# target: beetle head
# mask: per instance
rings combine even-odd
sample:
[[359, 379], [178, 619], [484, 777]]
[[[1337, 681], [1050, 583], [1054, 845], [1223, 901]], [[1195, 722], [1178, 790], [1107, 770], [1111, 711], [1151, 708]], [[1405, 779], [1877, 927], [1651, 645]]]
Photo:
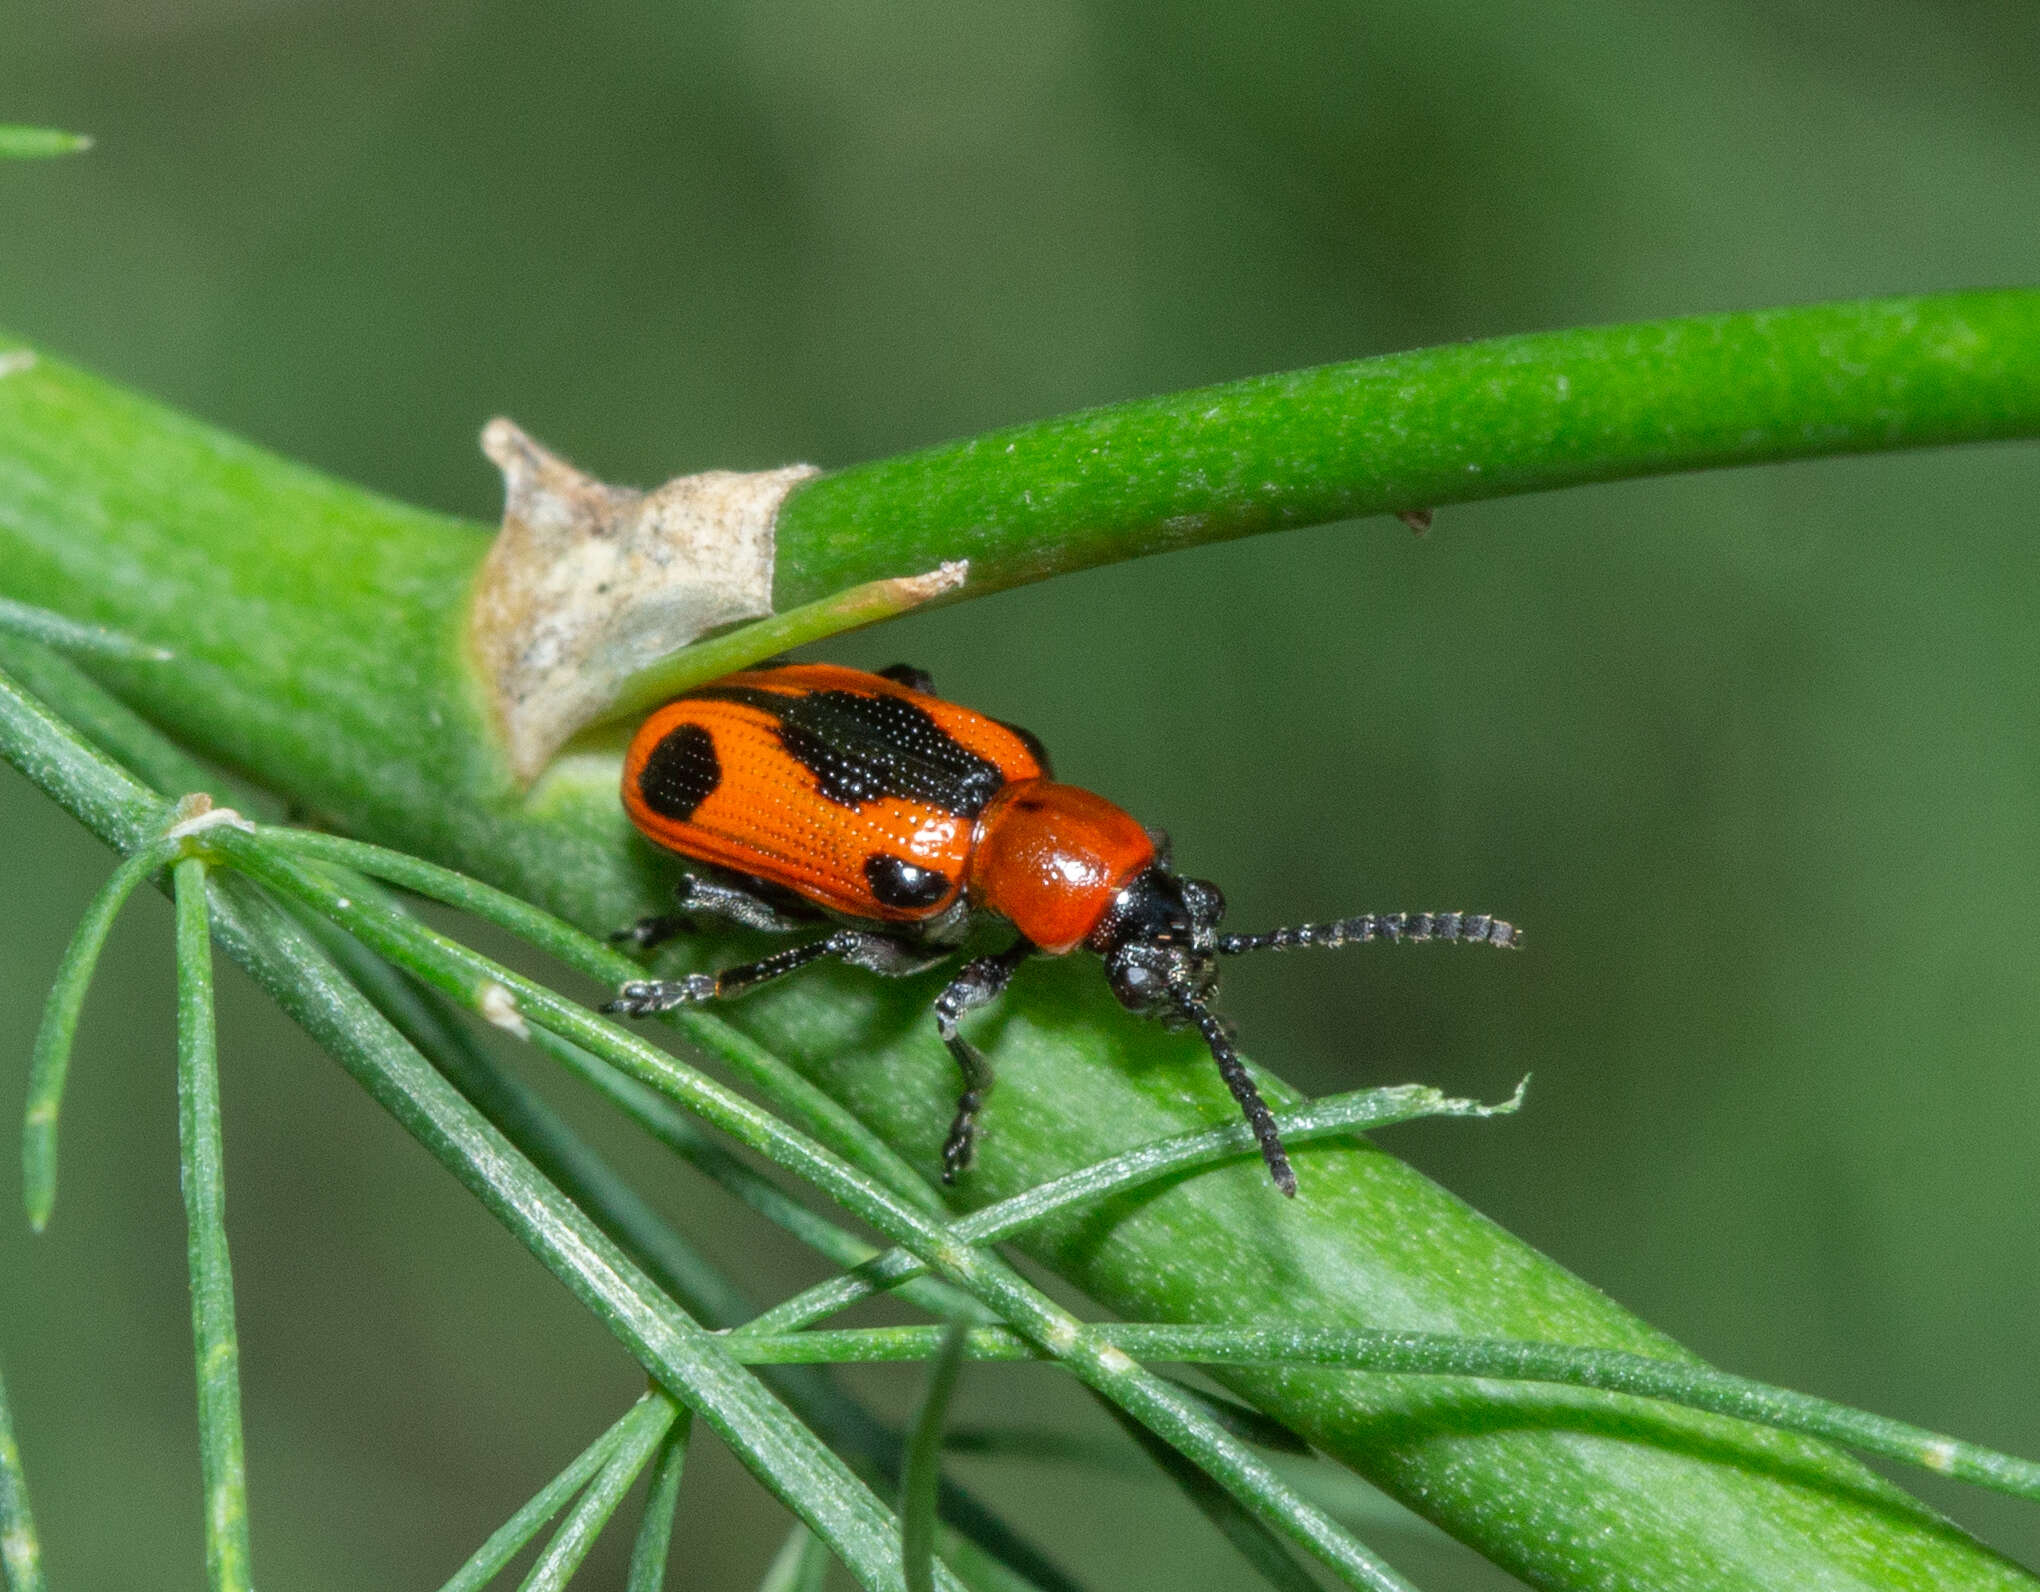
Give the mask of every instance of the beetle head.
[[1206, 1003], [1216, 987], [1216, 927], [1226, 910], [1223, 895], [1214, 884], [1177, 876], [1164, 861], [1158, 861], [1135, 876], [1121, 890], [1086, 942], [1104, 958], [1106, 977], [1117, 998], [1129, 1010], [1176, 1026], [1186, 1019], [1187, 1006]]

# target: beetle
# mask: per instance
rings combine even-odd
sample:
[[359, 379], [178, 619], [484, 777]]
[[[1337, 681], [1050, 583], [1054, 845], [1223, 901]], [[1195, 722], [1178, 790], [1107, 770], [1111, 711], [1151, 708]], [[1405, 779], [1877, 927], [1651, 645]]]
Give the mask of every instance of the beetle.
[[889, 977], [921, 972], [949, 958], [983, 920], [1002, 920], [1017, 936], [1006, 949], [966, 961], [932, 1004], [936, 1030], [961, 1072], [964, 1086], [942, 1151], [943, 1181], [951, 1184], [972, 1160], [978, 1114], [994, 1079], [988, 1060], [958, 1030], [963, 1017], [995, 1001], [1027, 958], [1084, 948], [1101, 956], [1109, 987], [1128, 1011], [1200, 1033], [1255, 1136], [1275, 1185], [1292, 1197], [1297, 1183], [1274, 1121], [1213, 1006], [1218, 958], [1255, 950], [1428, 939], [1517, 947], [1519, 930], [1492, 916], [1459, 913], [1371, 914], [1250, 934], [1219, 934], [1225, 903], [1217, 886], [1175, 872], [1166, 838], [1094, 792], [1055, 781], [1047, 753], [1032, 734], [937, 697], [927, 672], [902, 664], [874, 673], [828, 664], [768, 664], [696, 687], [655, 710], [634, 735], [623, 764], [622, 799], [631, 821], [653, 842], [702, 868], [677, 884], [678, 912], [645, 918], [612, 937], [646, 949], [690, 928], [696, 912], [775, 934], [835, 924], [808, 942], [719, 972], [625, 982], [603, 1010], [636, 1016], [736, 995], [830, 957]]

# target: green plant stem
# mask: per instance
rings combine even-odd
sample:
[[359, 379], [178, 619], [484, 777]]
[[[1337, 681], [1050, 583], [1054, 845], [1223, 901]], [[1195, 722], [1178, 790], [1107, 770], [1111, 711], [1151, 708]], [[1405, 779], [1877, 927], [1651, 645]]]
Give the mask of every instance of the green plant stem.
[[1144, 1454], [1181, 1490], [1192, 1504], [1276, 1592], [1316, 1592], [1317, 1584], [1280, 1538], [1211, 1481], [1208, 1476], [1115, 1407], [1106, 1404], [1106, 1412]]
[[174, 848], [156, 845], [125, 858], [92, 899], [71, 938], [50, 990], [33, 1049], [23, 1127], [23, 1186], [27, 1217], [34, 1231], [43, 1232], [53, 1213], [56, 1192], [58, 1129], [63, 1095], [76, 1032], [92, 977], [115, 918], [136, 887], [170, 860]]
[[[1220, 413], [1159, 405], [1068, 419], [823, 478], [793, 498], [780, 530], [780, 606], [959, 556], [972, 559], [973, 589], [1287, 522], [1730, 462], [2027, 435], [2040, 431], [2040, 292], [2019, 291], [1778, 311], [1470, 345], [1348, 366], [1344, 386], [1319, 372], [1225, 388]], [[178, 657], [148, 666], [95, 660], [94, 673], [170, 733], [368, 838], [430, 854], [601, 934], [660, 906], [669, 876], [617, 811], [613, 764], [569, 758], [527, 795], [510, 779], [465, 669], [461, 605], [486, 541], [475, 528], [350, 489], [45, 359], [0, 382], [0, 588], [7, 596], [164, 642]], [[1655, 1591], [1677, 1579], [1729, 1592], [1803, 1583], [2028, 1589], [2036, 1583], [1835, 1451], [1718, 1417], [1632, 1405], [1592, 1391], [1227, 1366], [1228, 1386], [1534, 1585]], [[1128, 1319], [1221, 1322], [1271, 1314], [1328, 1326], [1429, 1329], [1677, 1356], [1669, 1341], [1386, 1154], [1357, 1142], [1304, 1148], [1308, 1197], [1277, 1211], [1253, 1166], [1204, 1172], [1043, 1222], [1016, 1240], [1035, 1259]], [[1006, 998], [984, 1148], [959, 1201], [984, 1205], [1142, 1142], [1229, 1120], [1233, 1108], [1191, 1043], [1131, 1025], [1087, 967], [1033, 968]], [[926, 1029], [927, 981], [888, 983], [828, 970], [743, 1002], [727, 1026], [756, 1048], [760, 1092], [792, 1115], [787, 1065], [903, 1167], [933, 1166], [955, 1090], [951, 1066]], [[402, 1060], [351, 1032], [340, 995], [293, 996], [277, 963], [278, 993], [433, 1147], [440, 1106], [402, 1092]], [[460, 1174], [508, 1210], [497, 1162], [479, 1152]], [[1272, 459], [1265, 440], [1280, 431], [1297, 446]], [[73, 808], [100, 828], [97, 791]], [[1296, 1103], [1270, 1079], [1276, 1109]]]
[[58, 650], [140, 661], [166, 661], [171, 655], [166, 649], [154, 647], [102, 626], [81, 625], [43, 609], [0, 598], [0, 629], [47, 645]]
[[932, 1592], [934, 1572], [937, 1498], [941, 1468], [943, 1431], [963, 1360], [968, 1328], [962, 1323], [951, 1323], [940, 1329], [930, 1362], [926, 1387], [910, 1436], [902, 1481], [900, 1508], [904, 1581], [909, 1592]]
[[690, 1415], [682, 1408], [656, 1454], [638, 1531], [634, 1538], [625, 1592], [662, 1592], [680, 1488], [692, 1429]]
[[1287, 527], [1684, 470], [2040, 434], [2040, 290], [2015, 289], [1804, 306], [1513, 336], [1316, 367], [1080, 412], [831, 473], [795, 491], [780, 516], [780, 602], [798, 602], [877, 575], [914, 573], [944, 558], [969, 557], [971, 593], [1179, 546]]
[[[719, 1144], [657, 1093], [570, 1042], [542, 1028], [531, 1031], [532, 1044], [602, 1094], [654, 1138], [740, 1202], [840, 1266], [855, 1268], [876, 1259], [882, 1251], [839, 1224], [815, 1213]], [[920, 1282], [906, 1281], [898, 1290], [900, 1297], [938, 1317], [947, 1318], [972, 1312], [967, 1300], [947, 1286], [923, 1277]]]
[[293, 861], [271, 835], [219, 830], [211, 841], [217, 852], [248, 876], [321, 913], [409, 972], [482, 1010], [551, 1029], [666, 1093], [777, 1164], [795, 1172], [876, 1228], [914, 1250], [930, 1267], [1057, 1356], [1076, 1376], [1183, 1451], [1269, 1524], [1315, 1554], [1351, 1586], [1377, 1590], [1407, 1585], [1325, 1514], [1294, 1493], [1271, 1468], [1164, 1380], [1143, 1371], [1122, 1354], [1086, 1344], [1077, 1322], [993, 1255], [957, 1243], [915, 1202], [901, 1198], [781, 1120], [585, 1009], [387, 908], [346, 894], [326, 876]]
[[[300, 857], [337, 864], [467, 911], [516, 935], [567, 966], [610, 987], [642, 974], [639, 965], [606, 943], [546, 911], [486, 883], [443, 866], [381, 846], [308, 830], [278, 828], [264, 831], [266, 842]], [[775, 1106], [839, 1155], [899, 1197], [932, 1211], [940, 1205], [904, 1160], [855, 1117], [717, 1015], [683, 1008], [667, 1014], [670, 1024], [697, 1047], [718, 1058], [774, 1101]]]
[[894, 1519], [846, 1467], [730, 1359], [716, 1340], [660, 1296], [648, 1279], [575, 1208], [545, 1182], [346, 984], [295, 926], [250, 894], [233, 890], [234, 902], [251, 919], [246, 937], [227, 935], [239, 922], [222, 921], [223, 944], [245, 954], [256, 979], [539, 1256], [668, 1389], [694, 1409], [771, 1490], [812, 1525], [867, 1586], [897, 1586], [898, 1540]]
[[[213, 930], [223, 947], [395, 1117], [541, 1259], [666, 1388], [700, 1414], [768, 1487], [809, 1523], [868, 1586], [891, 1588], [898, 1584], [898, 1539], [895, 1518], [843, 1464], [727, 1354], [720, 1342], [669, 1301], [581, 1212], [540, 1177], [344, 978], [302, 930], [242, 879], [214, 878], [209, 888]], [[118, 850], [132, 850], [154, 837], [169, 808], [0, 674], [0, 754]]]
[[[347, 936], [320, 921], [314, 929], [327, 950], [377, 1007], [534, 1166], [626, 1249], [681, 1306], [710, 1325], [726, 1327], [752, 1314], [743, 1293], [600, 1159], [537, 1095], [495, 1064], [434, 1000]], [[897, 1480], [905, 1447], [898, 1435], [830, 1384], [810, 1374], [771, 1379], [776, 1390], [798, 1414], [871, 1477], [892, 1486]], [[966, 1489], [945, 1481], [941, 1498], [943, 1514], [973, 1541], [1048, 1592], [1079, 1592], [1070, 1576]], [[766, 1181], [679, 1119], [727, 1169], [760, 1183]], [[580, 1051], [581, 1058], [620, 1084], [641, 1088]], [[868, 1253], [872, 1251], [841, 1228], [810, 1218]], [[378, 889], [367, 879], [354, 879], [346, 887], [355, 895]], [[537, 1029], [532, 1036], [542, 1047], [554, 1037]]]
[[[1256, 1160], [1260, 1152], [1249, 1125], [1235, 1122], [1158, 1141], [1055, 1178], [956, 1220], [950, 1229], [957, 1241], [979, 1245], [1000, 1242], [1059, 1211], [1074, 1210], [1171, 1174], [1232, 1159]], [[1519, 1108], [1528, 1079], [1510, 1100], [1491, 1105], [1449, 1097], [1429, 1086], [1407, 1085], [1347, 1092], [1275, 1114], [1284, 1142], [1298, 1144], [1432, 1116], [1482, 1117], [1511, 1112]], [[742, 1334], [788, 1333], [832, 1315], [880, 1291], [895, 1288], [925, 1273], [925, 1267], [906, 1250], [896, 1249], [861, 1265], [856, 1272], [820, 1283], [744, 1324]]]
[[[346, 865], [474, 914], [518, 936], [577, 970], [613, 983], [634, 973], [635, 964], [567, 923], [473, 879], [434, 864], [370, 844], [302, 830], [268, 828], [261, 839], [291, 853]], [[951, 1235], [968, 1245], [996, 1242], [1057, 1212], [1085, 1205], [1175, 1172], [1260, 1153], [1247, 1125], [1234, 1120], [1222, 1127], [1176, 1136], [1078, 1169], [960, 1220]], [[746, 1330], [786, 1331], [846, 1307], [872, 1293], [922, 1276], [928, 1268], [903, 1250], [873, 1259], [870, 1248], [834, 1225], [796, 1218], [783, 1197], [764, 1198], [771, 1186], [725, 1155], [701, 1155], [701, 1165], [769, 1216], [835, 1259], [854, 1245], [870, 1268], [860, 1276], [832, 1279], [749, 1323]], [[1277, 1118], [1284, 1133], [1299, 1143], [1436, 1115], [1484, 1117], [1518, 1110], [1528, 1079], [1510, 1099], [1495, 1105], [1451, 1098], [1428, 1086], [1410, 1085], [1358, 1091], [1314, 1102]], [[616, 1098], [684, 1154], [695, 1157], [699, 1134], [682, 1123], [667, 1123], [671, 1113], [635, 1080], [562, 1036], [541, 1027], [533, 1041]], [[927, 1204], [922, 1187], [888, 1160], [879, 1163], [877, 1178], [918, 1206]], [[685, 1011], [695, 1028], [716, 1037], [715, 1054], [726, 1054], [726, 1031], [717, 1019]], [[473, 979], [459, 991], [473, 1002]], [[487, 977], [477, 963], [470, 973]]]
[[225, 1219], [224, 1145], [221, 1128], [205, 862], [186, 856], [173, 869], [176, 926], [179, 1132], [183, 1197], [187, 1215], [188, 1251], [209, 1579], [214, 1592], [246, 1592], [251, 1578], [237, 1336]]
[[632, 677], [596, 722], [601, 723], [642, 715], [693, 686], [810, 643], [897, 617], [963, 581], [960, 570], [952, 582], [913, 577], [868, 582], [693, 644]]
[[40, 1547], [29, 1502], [25, 1469], [13, 1428], [4, 1380], [0, 1377], [0, 1576], [9, 1592], [45, 1592]]
[[[2040, 1465], [1890, 1418], [1686, 1362], [1556, 1344], [1472, 1339], [1440, 1334], [1394, 1333], [1278, 1326], [1219, 1327], [1107, 1322], [1086, 1328], [1088, 1335], [1144, 1361], [1245, 1365], [1338, 1367], [1372, 1372], [1550, 1383], [1631, 1394], [1798, 1432], [2018, 1497], [2040, 1501]], [[729, 1336], [738, 1357], [753, 1363], [861, 1363], [926, 1359], [940, 1350], [943, 1328], [905, 1326]], [[962, 1351], [973, 1360], [1044, 1360], [1041, 1349], [1007, 1328], [972, 1328]]]
[[758, 1592], [822, 1592], [828, 1563], [827, 1550], [803, 1525], [796, 1522], [759, 1585]]
[[[503, 1111], [497, 1125], [525, 1154], [559, 1155], [583, 1171], [591, 1214], [621, 1242], [651, 1259], [684, 1242], [661, 1222], [657, 1234], [637, 1228], [642, 1209], [608, 1198], [612, 1180], [559, 1119], [526, 1089], [498, 1101], [494, 1082], [505, 1076], [431, 1004], [435, 998], [407, 983], [395, 970], [323, 920], [312, 919], [315, 932], [397, 1029], [454, 1078], [466, 1078]], [[249, 792], [199, 766], [65, 660], [39, 647], [15, 644], [0, 635], [0, 661], [33, 680], [38, 695], [148, 778], [161, 794], [205, 788], [224, 790], [244, 809], [255, 805]], [[970, 1493], [945, 1477], [942, 1486], [942, 1515], [958, 1527], [944, 1548], [948, 1562], [965, 1567], [972, 1587], [1025, 1584], [1044, 1592], [1081, 1592], [1077, 1582]], [[832, 1386], [808, 1376], [779, 1386], [803, 1417], [891, 1488], [897, 1485], [904, 1454], [904, 1440]], [[750, 1307], [732, 1284], [700, 1257], [680, 1275], [668, 1275], [652, 1262], [669, 1293], [687, 1276], [704, 1283], [698, 1303], [718, 1325], [730, 1325], [750, 1315]], [[699, 1129], [613, 1068], [558, 1041], [608, 1080], [657, 1104], [663, 1128], [683, 1130], [735, 1170], [764, 1181], [711, 1144]], [[366, 877], [347, 872], [348, 888], [358, 894], [376, 894], [381, 888]], [[562, 926], [563, 933], [608, 957], [614, 952]], [[955, 1308], [953, 1291], [943, 1300]]]
[[608, 1428], [496, 1530], [442, 1587], [439, 1592], [480, 1592], [584, 1486], [606, 1464], [623, 1440], [631, 1422], [640, 1417], [642, 1403], [635, 1405]]
[[663, 1391], [649, 1393], [624, 1421], [620, 1438], [604, 1464], [576, 1502], [523, 1581], [519, 1592], [560, 1592], [575, 1573], [628, 1490], [662, 1444], [678, 1415], [678, 1407]]

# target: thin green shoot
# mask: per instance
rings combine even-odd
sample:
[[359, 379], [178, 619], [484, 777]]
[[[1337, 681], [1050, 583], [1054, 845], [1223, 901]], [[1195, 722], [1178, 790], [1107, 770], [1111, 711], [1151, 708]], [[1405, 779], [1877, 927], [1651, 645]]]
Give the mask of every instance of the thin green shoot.
[[[660, 1095], [577, 1046], [541, 1027], [531, 1032], [532, 1044], [606, 1097], [650, 1135], [736, 1199], [838, 1265], [855, 1268], [877, 1257], [882, 1251], [848, 1229], [800, 1204], [770, 1179], [728, 1151]], [[924, 1276], [899, 1288], [901, 1297], [941, 1319], [976, 1314], [974, 1307], [952, 1288]]]
[[[1546, 1383], [1623, 1393], [1729, 1416], [1830, 1441], [2010, 1495], [2040, 1502], [2040, 1464], [1880, 1415], [1689, 1362], [1562, 1344], [1350, 1328], [1102, 1323], [1085, 1328], [1087, 1336], [1144, 1362], [1304, 1367]], [[750, 1363], [864, 1363], [926, 1359], [938, 1351], [944, 1327], [903, 1326], [865, 1329], [827, 1329], [764, 1337], [733, 1333], [727, 1339], [736, 1355]], [[970, 1330], [964, 1352], [970, 1359], [1028, 1361], [1052, 1358], [1010, 1328], [986, 1326]]]
[[663, 1390], [649, 1392], [625, 1420], [622, 1438], [593, 1480], [582, 1493], [521, 1584], [519, 1592], [560, 1592], [575, 1573], [626, 1493], [662, 1443], [678, 1414], [678, 1406]]
[[182, 1191], [185, 1203], [209, 1582], [214, 1592], [247, 1592], [251, 1579], [245, 1464], [233, 1290], [225, 1226], [224, 1149], [220, 1115], [206, 862], [186, 856], [174, 866], [177, 968], [178, 1092]]
[[1130, 1438], [1275, 1592], [1318, 1592], [1317, 1583], [1286, 1544], [1260, 1520], [1246, 1510], [1203, 1471], [1120, 1410], [1108, 1404], [1105, 1410]]
[[652, 1462], [651, 1478], [629, 1564], [625, 1592], [663, 1592], [680, 1487], [692, 1431], [691, 1413], [680, 1407]]
[[900, 1511], [904, 1581], [909, 1592], [933, 1592], [938, 1498], [943, 1436], [950, 1402], [960, 1374], [968, 1328], [964, 1323], [951, 1323], [943, 1327], [929, 1369], [927, 1384], [910, 1436], [901, 1489]]
[[802, 1524], [797, 1522], [787, 1536], [759, 1585], [758, 1592], [822, 1592], [829, 1563], [827, 1547]]
[[139, 850], [122, 861], [92, 900], [68, 945], [48, 997], [33, 1049], [23, 1133], [24, 1196], [29, 1223], [37, 1233], [45, 1228], [53, 1212], [56, 1191], [58, 1119], [75, 1036], [85, 997], [114, 919], [137, 886], [174, 856], [174, 846], [164, 845]]
[[654, 663], [624, 681], [616, 697], [595, 722], [606, 723], [638, 717], [691, 687], [752, 665], [797, 647], [893, 618], [965, 583], [967, 564], [945, 564], [927, 574], [868, 582], [693, 644]]
[[0, 630], [23, 636], [62, 652], [133, 662], [166, 662], [175, 656], [170, 650], [143, 642], [108, 627], [83, 624], [48, 610], [0, 597]]
[[609, 1461], [644, 1406], [641, 1400], [595, 1439], [489, 1537], [442, 1587], [439, 1592], [480, 1592]]
[[[632, 1255], [677, 1302], [712, 1325], [729, 1325], [753, 1313], [738, 1287], [618, 1177], [539, 1096], [493, 1061], [438, 996], [408, 983], [395, 969], [323, 920], [314, 919], [314, 932], [368, 998], [534, 1165]], [[868, 1472], [896, 1477], [900, 1444], [889, 1430], [812, 1372], [802, 1377], [778, 1377], [774, 1389], [795, 1413]], [[944, 1507], [949, 1519], [986, 1553], [1031, 1569], [1044, 1587], [1070, 1588], [1041, 1554], [966, 1490], [945, 1482]], [[640, 1091], [731, 1169], [780, 1192], [647, 1091]], [[982, 1319], [961, 1295], [931, 1280], [923, 1280], [930, 1300]], [[810, 1220], [870, 1254], [871, 1246], [809, 1212]], [[381, 890], [374, 882], [354, 875], [347, 886], [354, 894]], [[621, 1083], [630, 1083], [582, 1052], [584, 1059]], [[552, 1036], [534, 1029], [531, 1036], [542, 1043]]]
[[[978, 1245], [1000, 1242], [1052, 1214], [1079, 1205], [1091, 1205], [1164, 1176], [1233, 1159], [1258, 1157], [1259, 1149], [1248, 1124], [1237, 1121], [1160, 1140], [1068, 1173], [959, 1219], [949, 1229], [956, 1241]], [[1435, 1116], [1482, 1118], [1518, 1111], [1529, 1083], [1527, 1076], [1508, 1100], [1490, 1104], [1447, 1096], [1428, 1085], [1399, 1085], [1347, 1092], [1274, 1114], [1284, 1142], [1298, 1143]], [[905, 1249], [895, 1249], [849, 1274], [822, 1282], [766, 1312], [741, 1329], [743, 1334], [792, 1332], [924, 1273], [926, 1268]]]
[[[578, 972], [611, 987], [642, 976], [643, 968], [614, 948], [537, 907], [451, 869], [388, 848], [300, 829], [266, 826], [258, 832], [265, 842], [300, 857], [341, 865], [466, 912], [505, 930]], [[778, 1109], [896, 1196], [934, 1212], [941, 1202], [906, 1162], [844, 1106], [794, 1070], [789, 1064], [718, 1018], [699, 1010], [681, 1008], [664, 1016], [691, 1043], [714, 1056], [770, 1097]]]

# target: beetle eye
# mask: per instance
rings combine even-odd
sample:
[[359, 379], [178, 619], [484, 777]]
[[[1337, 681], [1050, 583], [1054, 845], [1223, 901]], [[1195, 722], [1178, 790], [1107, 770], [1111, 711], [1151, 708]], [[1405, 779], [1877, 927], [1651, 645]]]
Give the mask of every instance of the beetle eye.
[[1147, 1010], [1166, 998], [1168, 981], [1163, 971], [1148, 957], [1137, 954], [1116, 956], [1108, 966], [1109, 982], [1117, 999], [1127, 1008], [1137, 1011]]
[[1209, 881], [1187, 879], [1182, 881], [1183, 896], [1195, 922], [1204, 927], [1212, 927], [1221, 921], [1226, 911], [1226, 900], [1219, 888]]

